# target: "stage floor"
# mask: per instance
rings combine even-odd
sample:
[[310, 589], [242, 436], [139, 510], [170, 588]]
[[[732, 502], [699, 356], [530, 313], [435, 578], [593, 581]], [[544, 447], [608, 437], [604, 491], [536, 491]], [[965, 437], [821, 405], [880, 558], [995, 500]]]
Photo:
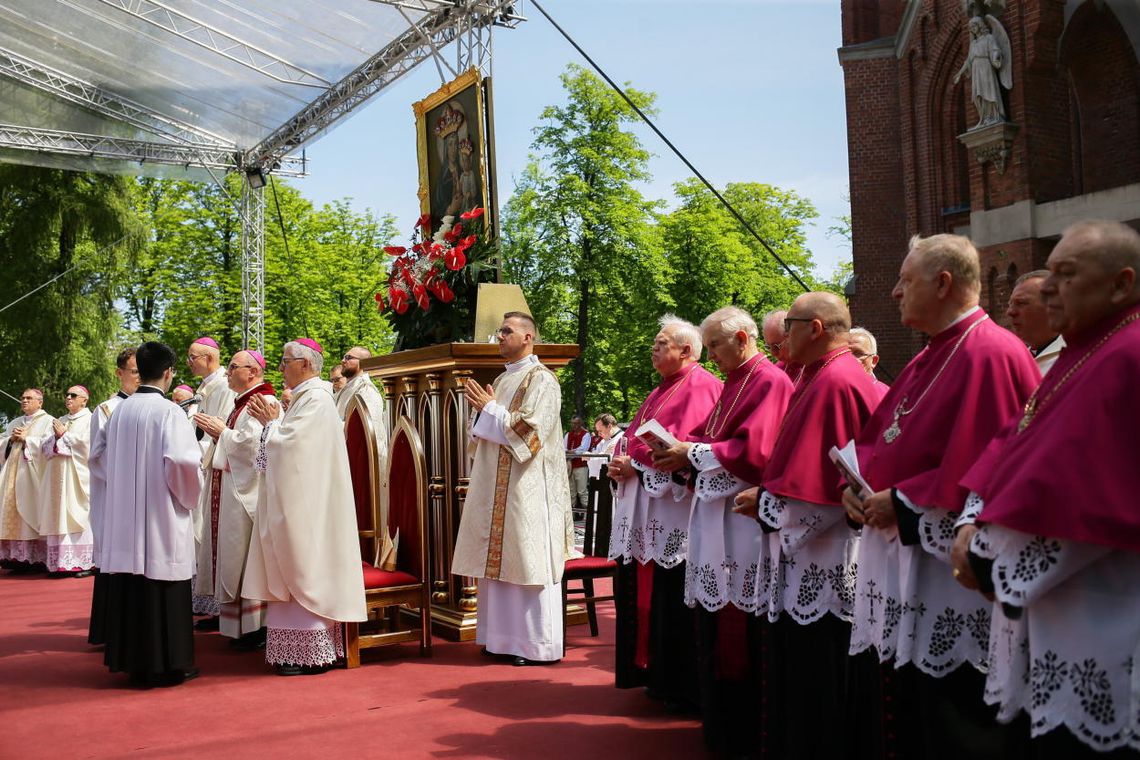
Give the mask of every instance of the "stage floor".
[[651, 758], [703, 756], [699, 722], [668, 714], [640, 690], [619, 691], [613, 687], [613, 607], [609, 602], [599, 606], [601, 636], [591, 639], [585, 625], [570, 628], [566, 659], [556, 666], [516, 668], [484, 658], [473, 643], [454, 643], [435, 638], [432, 658], [420, 658], [415, 643], [364, 651], [364, 666], [353, 671], [338, 669], [319, 676], [283, 678], [272, 674], [261, 653], [235, 653], [218, 633], [196, 634], [196, 657], [202, 676], [179, 687], [148, 690], [131, 689], [124, 674], [111, 674], [102, 666], [102, 655], [86, 643], [92, 579], [51, 579], [43, 575], [15, 576], [0, 572], [0, 758], [207, 758], [224, 752], [231, 757], [454, 758]]

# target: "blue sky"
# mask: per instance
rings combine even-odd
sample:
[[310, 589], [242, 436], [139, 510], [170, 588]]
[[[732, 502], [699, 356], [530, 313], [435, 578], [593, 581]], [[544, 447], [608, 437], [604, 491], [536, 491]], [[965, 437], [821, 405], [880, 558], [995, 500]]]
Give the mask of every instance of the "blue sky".
[[[843, 79], [836, 53], [841, 41], [839, 0], [544, 0], [543, 6], [616, 81], [658, 94], [658, 126], [717, 187], [733, 181], [759, 181], [794, 190], [814, 203], [821, 214], [808, 239], [819, 273], [826, 275], [851, 253], [845, 243], [825, 233], [834, 218], [846, 213], [848, 177]], [[317, 204], [351, 196], [355, 205], [397, 215], [402, 230], [408, 230], [418, 214], [414, 119], [410, 105], [441, 85], [436, 67], [427, 61], [307, 149], [311, 175], [294, 183]], [[526, 163], [540, 111], [563, 98], [558, 78], [568, 62], [586, 64], [532, 5], [522, 4], [527, 21], [514, 30], [495, 31], [493, 68], [500, 197], [504, 202]], [[650, 167], [654, 178], [643, 191], [672, 205], [672, 184], [690, 175], [682, 163], [646, 128], [637, 129], [646, 147], [655, 154]]]

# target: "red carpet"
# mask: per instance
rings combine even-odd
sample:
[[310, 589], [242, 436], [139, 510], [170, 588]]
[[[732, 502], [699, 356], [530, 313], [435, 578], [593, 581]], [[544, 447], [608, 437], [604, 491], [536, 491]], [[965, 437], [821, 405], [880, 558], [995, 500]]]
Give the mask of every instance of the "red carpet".
[[477, 757], [593, 760], [604, 757], [688, 757], [704, 755], [698, 721], [670, 716], [640, 691], [613, 689], [613, 605], [600, 605], [601, 637], [589, 638], [587, 626], [571, 627], [565, 661], [550, 667], [517, 668], [485, 659], [474, 644], [457, 644], [435, 639], [433, 657], [420, 659], [415, 643], [364, 652], [365, 665], [353, 671], [338, 669], [319, 676], [284, 678], [271, 674], [262, 653], [234, 653], [217, 633], [195, 635], [200, 678], [178, 687], [145, 691], [129, 688], [125, 674], [111, 674], [102, 666], [102, 655], [86, 645], [91, 579], [50, 579], [44, 576], [10, 576], [3, 571], [0, 582], [0, 758], [163, 758], [237, 756], [284, 758], [326, 756], [348, 758]]

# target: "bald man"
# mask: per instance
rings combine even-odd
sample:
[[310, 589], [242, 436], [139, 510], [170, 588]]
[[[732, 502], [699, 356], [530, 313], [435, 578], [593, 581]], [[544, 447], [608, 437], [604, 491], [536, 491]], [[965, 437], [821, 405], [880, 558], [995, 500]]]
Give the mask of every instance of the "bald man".
[[1033, 758], [1136, 758], [1140, 745], [1137, 681], [1140, 656], [1140, 511], [1136, 508], [1140, 471], [1136, 464], [1136, 432], [1140, 425], [1140, 233], [1117, 222], [1081, 222], [1067, 229], [1047, 260], [1049, 274], [1039, 284], [1050, 328], [1063, 336], [1068, 345], [1029, 401], [963, 481], [972, 492], [954, 547], [955, 576], [969, 588], [978, 588], [994, 598], [985, 699], [999, 708], [998, 720], [1011, 721], [1027, 713]]
[[880, 400], [872, 379], [849, 347], [850, 314], [844, 301], [830, 292], [812, 292], [798, 296], [784, 319], [785, 347], [791, 361], [804, 368], [780, 427], [760, 489], [753, 488], [737, 497], [736, 511], [756, 517], [767, 534], [768, 551], [759, 558], [771, 568], [771, 584], [761, 590], [757, 614], [769, 622], [767, 642], [767, 710], [761, 711], [768, 752], [783, 757], [840, 757], [849, 738], [841, 725], [825, 732], [816, 729], [819, 714], [845, 715], [845, 679], [853, 602], [850, 591], [855, 581], [854, 555], [858, 545], [847, 524], [842, 503], [840, 479], [828, 456], [831, 447], [842, 447], [858, 435]]
[[88, 408], [89, 392], [85, 386], [76, 385], [69, 388], [64, 397], [68, 413], [53, 421], [53, 434], [42, 441], [41, 450], [45, 463], [40, 487], [39, 530], [46, 543], [46, 563], [49, 572], [83, 577], [90, 574], [93, 566], [93, 541], [89, 517], [90, 507], [90, 477], [88, 467], [92, 413]]
[[235, 394], [235, 403], [225, 419], [201, 413], [194, 415], [194, 424], [204, 431], [211, 442], [204, 457], [205, 483], [198, 506], [204, 513], [204, 527], [198, 548], [195, 594], [213, 597], [219, 608], [219, 630], [239, 649], [253, 649], [265, 644], [264, 605], [261, 601], [241, 598], [240, 591], [249, 549], [260, 481], [255, 465], [255, 457], [264, 425], [245, 410], [252, 397], [259, 394], [276, 405], [273, 385], [264, 380], [265, 360], [259, 351], [247, 349], [235, 354], [226, 370], [229, 389]]
[[[989, 605], [954, 582], [949, 565], [954, 523], [964, 506], [967, 492], [959, 483], [993, 437], [1019, 411], [1041, 378], [1036, 366], [1017, 337], [994, 323], [978, 304], [981, 287], [979, 254], [967, 237], [944, 234], [912, 240], [891, 296], [899, 303], [902, 324], [930, 336], [929, 345], [906, 366], [856, 439], [859, 467], [873, 494], [858, 494], [848, 487], [842, 496], [849, 518], [861, 527], [851, 651], [868, 682], [847, 703], [858, 707], [880, 704], [879, 714], [858, 716], [854, 726], [880, 735], [856, 735], [853, 741], [916, 757], [1005, 758], [1018, 748], [1009, 744], [1017, 738], [997, 724], [982, 698], [989, 625]], [[895, 670], [881, 681], [878, 662]], [[881, 689], [889, 690], [879, 704], [873, 695]]]

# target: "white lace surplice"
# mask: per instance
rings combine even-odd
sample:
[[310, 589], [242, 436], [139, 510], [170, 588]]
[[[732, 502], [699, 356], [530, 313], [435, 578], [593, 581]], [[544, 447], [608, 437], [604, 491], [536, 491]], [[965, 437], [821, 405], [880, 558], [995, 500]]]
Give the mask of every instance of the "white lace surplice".
[[651, 561], [664, 568], [674, 568], [686, 559], [688, 546], [688, 530], [691, 496], [685, 486], [674, 482], [670, 474], [653, 469], [631, 460], [635, 468], [641, 473], [640, 478], [628, 478], [619, 488], [619, 497], [615, 499], [615, 511], [608, 559], [645, 564]]
[[735, 495], [749, 487], [722, 467], [708, 444], [694, 444], [689, 451], [689, 459], [698, 473], [691, 509], [688, 528], [689, 546], [685, 585], [685, 603], [691, 607], [700, 606], [713, 612], [730, 603], [743, 611], [754, 612], [758, 606], [757, 583], [758, 567], [767, 565], [767, 540], [754, 518], [733, 513]]
[[764, 491], [759, 502], [759, 518], [777, 531], [767, 535], [769, 553], [767, 567], [761, 570], [758, 615], [766, 609], [769, 620], [776, 621], [783, 612], [799, 624], [804, 625], [817, 621], [829, 613], [842, 620], [851, 621], [854, 604], [856, 569], [855, 559], [860, 538], [846, 523], [844, 510], [838, 506], [821, 505], [779, 497]]
[[[996, 599], [985, 696], [987, 703], [999, 705], [999, 720], [1010, 721], [1023, 709], [1030, 717], [1032, 737], [1042, 735], [1062, 725], [1092, 749], [1103, 752], [1125, 747], [1140, 750], [1140, 554], [1027, 534], [991, 524], [982, 526], [971, 542], [971, 552], [994, 561], [992, 573]], [[1010, 618], [1003, 612], [1002, 603], [1021, 608], [1021, 617]]]
[[920, 546], [904, 546], [899, 543], [895, 528], [887, 532], [865, 527], [858, 555], [859, 575], [857, 582], [851, 649], [852, 655], [869, 647], [876, 648], [882, 662], [893, 658], [898, 666], [911, 663], [928, 676], [942, 677], [966, 662], [984, 673], [986, 665], [990, 625], [990, 604], [980, 595], [963, 587], [953, 578], [950, 560], [954, 526], [959, 513], [915, 505], [900, 492], [899, 497], [907, 507], [919, 515]]

